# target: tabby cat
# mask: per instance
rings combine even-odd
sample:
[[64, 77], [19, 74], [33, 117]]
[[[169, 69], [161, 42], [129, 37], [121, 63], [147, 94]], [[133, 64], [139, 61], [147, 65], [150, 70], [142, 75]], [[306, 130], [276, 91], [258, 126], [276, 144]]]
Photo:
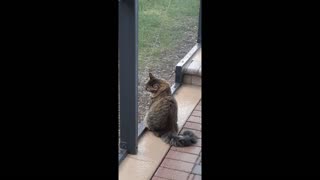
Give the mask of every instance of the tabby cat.
[[191, 145], [197, 143], [197, 138], [192, 131], [184, 131], [182, 135], [178, 135], [177, 114], [177, 103], [173, 95], [172, 95], [169, 83], [162, 79], [155, 78], [150, 72], [149, 74], [149, 80], [146, 84], [145, 90], [151, 93], [151, 104], [144, 120], [145, 125], [149, 130], [153, 132], [153, 134], [161, 138], [165, 142], [173, 146], [182, 147]]

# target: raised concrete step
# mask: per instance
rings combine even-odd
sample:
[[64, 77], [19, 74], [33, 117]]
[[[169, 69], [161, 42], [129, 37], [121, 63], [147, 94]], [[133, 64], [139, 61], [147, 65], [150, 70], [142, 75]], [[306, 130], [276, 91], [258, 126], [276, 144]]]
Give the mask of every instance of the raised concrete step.
[[183, 83], [186, 84], [190, 84], [194, 85], [201, 86], [201, 68], [202, 70], [201, 61], [201, 47], [193, 56], [191, 59], [191, 62], [185, 70], [183, 76]]

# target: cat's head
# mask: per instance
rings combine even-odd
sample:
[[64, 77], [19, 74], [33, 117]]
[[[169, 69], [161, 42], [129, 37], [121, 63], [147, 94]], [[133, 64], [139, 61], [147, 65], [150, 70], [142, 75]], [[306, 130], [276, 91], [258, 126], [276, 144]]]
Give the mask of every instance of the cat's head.
[[165, 81], [161, 79], [156, 78], [152, 73], [149, 73], [149, 79], [147, 83], [146, 82], [145, 90], [154, 94], [160, 92], [158, 91], [163, 91], [169, 89], [170, 91], [170, 85]]

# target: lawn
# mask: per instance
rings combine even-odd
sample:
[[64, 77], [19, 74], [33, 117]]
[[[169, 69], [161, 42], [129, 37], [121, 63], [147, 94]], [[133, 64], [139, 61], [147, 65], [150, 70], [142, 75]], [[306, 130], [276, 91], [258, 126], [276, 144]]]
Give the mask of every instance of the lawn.
[[192, 31], [196, 35], [195, 29], [194, 27], [198, 25], [199, 5], [199, 0], [139, 0], [139, 67], [142, 68], [146, 66], [146, 62], [151, 63], [156, 63], [161, 54], [173, 50], [177, 46], [179, 46], [181, 42], [184, 38], [185, 32]]

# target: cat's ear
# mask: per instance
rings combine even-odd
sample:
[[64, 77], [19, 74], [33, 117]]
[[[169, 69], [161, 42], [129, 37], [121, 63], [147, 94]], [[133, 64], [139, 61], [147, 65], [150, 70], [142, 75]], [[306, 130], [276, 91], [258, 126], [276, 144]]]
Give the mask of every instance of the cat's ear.
[[151, 74], [153, 73], [149, 73], [150, 80], [151, 79], [155, 79], [155, 77]]

